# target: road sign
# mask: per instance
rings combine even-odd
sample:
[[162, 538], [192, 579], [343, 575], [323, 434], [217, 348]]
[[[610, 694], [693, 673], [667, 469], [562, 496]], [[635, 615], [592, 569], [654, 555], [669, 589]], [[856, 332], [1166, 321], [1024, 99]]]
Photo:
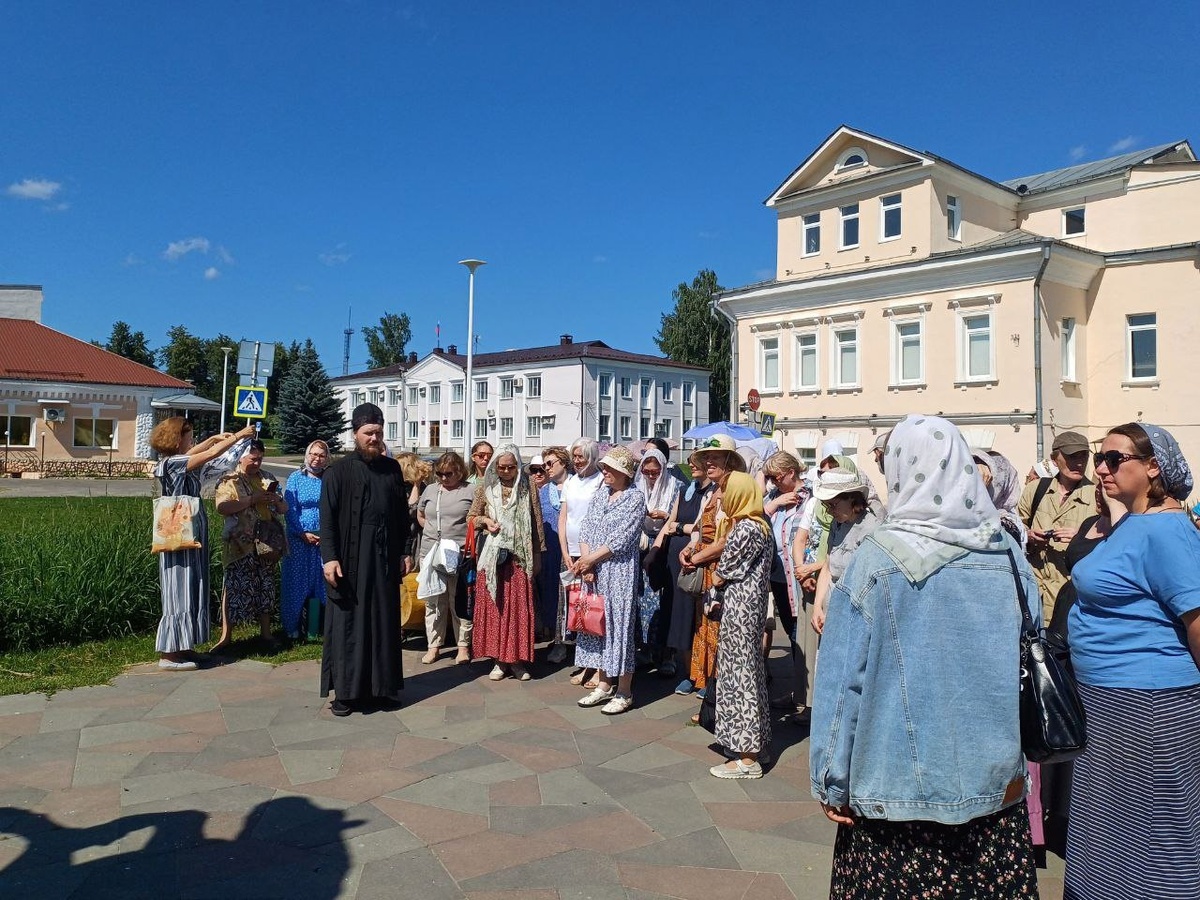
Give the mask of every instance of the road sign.
[[776, 414], [771, 412], [762, 412], [760, 415], [760, 433], [768, 437], [772, 435], [775, 429], [776, 418]]
[[266, 386], [237, 386], [235, 393], [235, 417], [250, 419], [265, 419], [267, 414], [267, 396], [268, 392]]
[[272, 375], [276, 348], [276, 344], [272, 342], [267, 342], [244, 340], [239, 344], [237, 367], [237, 374], [251, 378], [250, 383], [266, 381]]
[[751, 389], [748, 394], [747, 403], [751, 411], [757, 412], [760, 408], [761, 404], [761, 395], [757, 389]]

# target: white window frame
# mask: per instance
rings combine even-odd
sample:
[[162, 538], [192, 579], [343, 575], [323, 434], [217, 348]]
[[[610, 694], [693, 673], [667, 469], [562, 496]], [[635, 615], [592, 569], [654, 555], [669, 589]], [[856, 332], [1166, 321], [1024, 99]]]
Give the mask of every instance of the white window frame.
[[417, 441], [419, 438], [419, 423], [411, 419], [407, 424], [407, 440], [412, 441]]
[[643, 414], [639, 418], [639, 438], [643, 440], [654, 436], [654, 426], [653, 417], [643, 410]]
[[[73, 418], [71, 423], [72, 443], [72, 448], [86, 449], [115, 450], [118, 445], [118, 439], [119, 419], [93, 415], [91, 416], [81, 416]], [[76, 440], [75, 430], [79, 421], [90, 422], [92, 438], [91, 443], [81, 443]], [[108, 422], [111, 426], [109, 444], [102, 444], [97, 442], [96, 430], [97, 424], [102, 422]]]
[[407, 405], [412, 406], [417, 406], [419, 402], [419, 385], [410, 385], [408, 388], [408, 394]]
[[655, 429], [656, 436], [668, 440], [672, 438], [673, 424], [673, 420], [669, 418], [662, 418]]
[[[879, 243], [884, 243], [900, 239], [902, 235], [903, 219], [903, 200], [902, 193], [896, 193], [880, 197], [880, 220]], [[887, 213], [895, 211], [899, 220], [897, 230], [894, 235], [887, 235]]]
[[1060, 336], [1061, 352], [1060, 356], [1061, 368], [1061, 380], [1066, 383], [1077, 383], [1076, 331], [1077, 327], [1076, 319], [1072, 317], [1062, 317], [1060, 324]]
[[542, 395], [542, 380], [540, 375], [530, 375], [526, 377], [526, 399], [539, 399]]
[[[962, 384], [994, 382], [998, 381], [996, 361], [995, 318], [992, 306], [959, 308], [957, 312], [956, 330], [957, 382]], [[989, 361], [989, 371], [984, 374], [970, 374], [970, 332], [966, 320], [985, 316], [988, 321]]]
[[499, 421], [500, 430], [498, 435], [502, 438], [512, 438], [514, 435], [514, 421], [513, 417], [501, 417]]
[[[861, 204], [856, 202], [839, 207], [839, 250], [845, 250], [854, 249], [860, 246], [861, 238]], [[854, 222], [857, 240], [852, 244], [846, 243], [846, 228], [850, 221]]]
[[363, 401], [363, 393], [358, 390], [352, 390], [348, 392], [350, 406], [353, 407], [360, 405]]
[[[869, 158], [865, 150], [860, 147], [854, 146], [849, 148], [841, 154], [835, 167], [835, 173], [862, 168], [869, 165]], [[850, 160], [856, 156], [861, 158], [857, 161], [851, 163]]]
[[598, 374], [598, 395], [602, 398], [611, 399], [613, 395], [613, 387], [614, 377], [612, 373], [606, 372], [602, 372]]
[[485, 439], [489, 431], [489, 419], [485, 417], [486, 418], [476, 418], [475, 423], [475, 430], [474, 435], [475, 439]]
[[694, 403], [695, 391], [695, 383], [685, 381], [682, 384], [682, 401], [685, 405]]
[[[760, 391], [766, 393], [778, 393], [781, 389], [781, 374], [780, 370], [781, 358], [781, 343], [778, 335], [773, 335], [760, 338], [757, 343], [758, 353], [758, 383]], [[767, 364], [768, 358], [774, 355], [775, 367], [775, 384], [769, 383], [767, 376]], [[766, 347], [769, 342], [774, 342], [774, 349]]]
[[388, 441], [394, 441], [398, 439], [399, 428], [398, 427], [398, 423], [394, 421], [388, 421], [386, 431]]
[[368, 396], [369, 402], [378, 405], [381, 401], [381, 394], [379, 388], [371, 388], [368, 392]]
[[600, 413], [598, 417], [598, 438], [601, 440], [611, 440], [612, 434], [611, 430], [612, 426], [612, 417], [610, 413]]
[[632, 417], [628, 415], [623, 415], [619, 417], [619, 422], [621, 431], [620, 440], [632, 440]]
[[16, 418], [29, 419], [29, 443], [18, 443], [10, 442], [6, 444], [10, 448], [19, 448], [26, 449], [36, 447], [36, 425], [37, 417], [33, 415], [20, 415], [10, 412], [0, 416], [0, 437], [4, 437], [4, 432], [11, 433], [12, 426], [11, 420]]
[[452, 382], [451, 403], [463, 403], [465, 395], [465, 385], [463, 381]]
[[402, 392], [396, 388], [390, 388], [388, 391], [388, 406], [397, 406], [400, 404], [400, 400], [402, 396]]
[[430, 404], [440, 404], [441, 400], [441, 383], [429, 385], [429, 393], [428, 398]]
[[[910, 316], [892, 321], [891, 360], [891, 386], [907, 386], [924, 385], [926, 381], [925, 331], [923, 318]], [[903, 335], [901, 330], [915, 325], [917, 329], [918, 365], [919, 370], [916, 378], [905, 378], [903, 371], [903, 352], [905, 343], [912, 337]]]
[[463, 439], [465, 435], [465, 423], [463, 419], [454, 419], [451, 421], [452, 439], [457, 440]]
[[475, 402], [488, 402], [488, 379], [475, 379]]
[[633, 400], [633, 379], [628, 376], [623, 376], [619, 379], [620, 399], [625, 400]]
[[[802, 239], [801, 243], [802, 257], [811, 257], [819, 255], [821, 251], [821, 230], [820, 213], [815, 213], [802, 216]], [[816, 247], [812, 250], [809, 249], [809, 238], [810, 232], [814, 234]]]
[[499, 399], [503, 400], [508, 399], [513, 399], [514, 395], [514, 385], [515, 381], [513, 376], [504, 376], [500, 378], [500, 386]]
[[540, 438], [541, 432], [541, 415], [535, 416], [527, 416], [526, 423], [526, 438]]
[[664, 380], [660, 382], [660, 397], [662, 402], [667, 403], [673, 403], [673, 383], [669, 380]]
[[653, 392], [653, 381], [649, 378], [639, 378], [639, 402], [642, 409], [650, 409], [652, 405]]
[[[1127, 314], [1125, 328], [1126, 359], [1125, 370], [1126, 381], [1130, 383], [1145, 383], [1158, 382], [1159, 376], [1157, 330], [1157, 313], [1151, 312]], [[1154, 332], [1155, 347], [1154, 352], [1154, 374], [1150, 375], [1135, 376], [1133, 372], [1133, 334], [1147, 331]], [[1154, 321], [1148, 324], [1133, 324], [1132, 319], [1145, 316], [1153, 317]]]
[[[1065, 238], [1074, 238], [1086, 236], [1087, 232], [1086, 227], [1086, 206], [1075, 206], [1063, 210], [1061, 215], [1062, 219], [1062, 236]], [[1080, 213], [1082, 229], [1078, 231], [1069, 231], [1068, 228], [1070, 221], [1069, 216], [1073, 213]]]
[[[830, 385], [832, 390], [849, 390], [861, 388], [863, 361], [861, 349], [861, 328], [859, 322], [856, 318], [853, 322], [834, 322], [830, 329], [831, 351], [830, 378]], [[855, 353], [855, 380], [851, 382], [841, 382], [841, 352], [843, 345], [839, 340], [839, 334], [851, 331], [855, 333], [852, 343]]]
[[961, 242], [961, 230], [962, 226], [961, 203], [960, 198], [955, 195], [947, 195], [946, 200], [947, 228], [947, 236], [949, 240]]
[[[795, 338], [793, 358], [793, 390], [803, 392], [815, 392], [820, 390], [820, 355], [819, 348], [820, 344], [819, 333], [816, 329], [795, 332]], [[811, 351], [814, 362], [813, 380], [807, 384], [802, 377], [804, 356]], [[810, 342], [809, 346], [804, 346], [801, 341]]]

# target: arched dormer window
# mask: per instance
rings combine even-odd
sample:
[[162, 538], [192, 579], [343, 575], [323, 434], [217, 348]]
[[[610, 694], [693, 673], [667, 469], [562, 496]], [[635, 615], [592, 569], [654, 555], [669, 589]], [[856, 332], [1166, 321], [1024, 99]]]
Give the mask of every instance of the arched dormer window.
[[858, 147], [851, 147], [845, 151], [839, 159], [835, 171], [839, 173], [845, 171], [861, 167], [865, 167], [868, 163], [868, 158], [865, 150]]

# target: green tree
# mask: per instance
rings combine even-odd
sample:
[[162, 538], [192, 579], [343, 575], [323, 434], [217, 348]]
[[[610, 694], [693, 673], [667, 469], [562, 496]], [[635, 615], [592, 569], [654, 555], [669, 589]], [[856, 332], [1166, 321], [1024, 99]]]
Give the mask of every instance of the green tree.
[[710, 370], [709, 413], [710, 422], [730, 419], [730, 378], [731, 366], [730, 327], [726, 320], [714, 314], [712, 307], [713, 296], [723, 290], [712, 270], [705, 269], [700, 271], [690, 285], [681, 282], [673, 292], [674, 307], [671, 312], [662, 314], [660, 330], [654, 339], [661, 352], [673, 361], [702, 366]]
[[157, 352], [162, 369], [169, 375], [191, 382], [197, 394], [218, 400], [219, 390], [219, 381], [217, 393], [210, 396], [211, 382], [210, 360], [206, 341], [194, 335], [183, 325], [175, 325], [167, 331], [168, 343]]
[[409, 316], [405, 314], [384, 313], [378, 326], [366, 326], [361, 330], [368, 350], [368, 368], [374, 369], [396, 364], [404, 360], [407, 345], [411, 338], [411, 328]]
[[120, 320], [115, 322], [107, 342], [98, 345], [109, 351], [142, 365], [155, 367], [156, 363], [155, 354], [150, 348], [145, 335], [141, 330], [134, 332], [126, 322]]
[[301, 347], [295, 344], [296, 358], [289, 363], [287, 373], [280, 387], [275, 409], [275, 435], [279, 441], [280, 451], [284, 453], [302, 453], [310, 442], [317, 439], [325, 440], [333, 451], [340, 450], [340, 435], [346, 425], [340, 402], [332, 387], [327, 373], [310, 339]]

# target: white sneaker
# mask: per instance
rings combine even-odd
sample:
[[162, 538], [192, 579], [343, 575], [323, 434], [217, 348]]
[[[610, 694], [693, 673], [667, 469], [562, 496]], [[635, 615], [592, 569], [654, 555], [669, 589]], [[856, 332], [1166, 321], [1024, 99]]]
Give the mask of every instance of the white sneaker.
[[615, 692], [615, 688], [611, 688], [606, 691], [602, 687], [598, 687], [577, 701], [579, 707], [588, 708], [599, 706], [613, 699]]
[[193, 660], [181, 660], [177, 661], [164, 658], [160, 658], [158, 665], [160, 669], [175, 671], [188, 671], [198, 669], [198, 664]]
[[496, 664], [489, 674], [489, 680], [494, 681], [500, 681], [507, 677], [509, 673], [501, 665]]
[[531, 675], [524, 666], [517, 664], [513, 664], [511, 667], [511, 675], [519, 681], [525, 682], [531, 680]]
[[633, 707], [632, 696], [615, 693], [610, 701], [602, 707], [601, 712], [606, 715], [617, 715], [626, 712]]

